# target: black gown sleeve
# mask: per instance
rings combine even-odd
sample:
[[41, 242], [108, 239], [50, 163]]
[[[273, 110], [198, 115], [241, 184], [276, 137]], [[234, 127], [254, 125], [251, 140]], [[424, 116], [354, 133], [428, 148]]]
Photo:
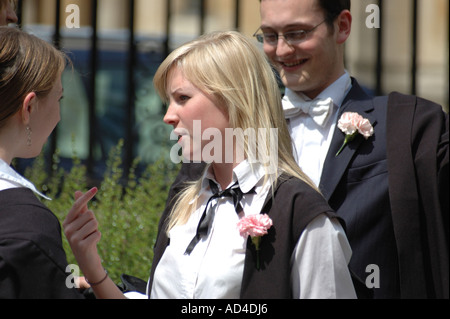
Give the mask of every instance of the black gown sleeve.
[[[49, 250], [42, 249], [38, 244], [30, 240], [22, 239], [5, 239], [0, 241], [0, 299], [80, 299], [84, 297], [73, 287], [69, 271], [67, 274], [64, 269], [51, 258], [57, 256], [49, 256]], [[67, 280], [68, 286], [65, 284]]]
[[66, 272], [68, 264], [65, 252], [63, 248], [61, 227], [58, 219], [46, 206], [42, 204], [29, 189], [13, 189], [0, 192], [0, 299], [78, 299], [84, 297], [76, 288], [72, 288], [70, 281], [73, 277], [72, 272]]

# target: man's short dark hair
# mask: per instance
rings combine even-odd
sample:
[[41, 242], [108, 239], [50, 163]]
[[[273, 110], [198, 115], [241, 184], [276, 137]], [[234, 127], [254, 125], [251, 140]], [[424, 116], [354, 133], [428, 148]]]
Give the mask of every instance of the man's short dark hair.
[[[318, 1], [318, 5], [322, 8], [325, 14], [327, 23], [330, 26], [332, 26], [334, 21], [339, 15], [342, 11], [347, 10], [351, 11], [351, 0], [316, 0]], [[260, 0], [261, 3], [262, 0]]]
[[351, 11], [351, 0], [318, 0], [318, 2], [319, 6], [323, 9], [326, 16], [327, 22], [330, 25], [332, 25], [334, 21], [339, 15], [342, 11], [347, 10]]

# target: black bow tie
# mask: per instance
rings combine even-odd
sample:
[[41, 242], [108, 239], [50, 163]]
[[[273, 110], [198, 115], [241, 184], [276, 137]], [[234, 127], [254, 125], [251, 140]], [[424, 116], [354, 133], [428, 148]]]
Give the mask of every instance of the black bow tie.
[[[217, 203], [210, 205], [211, 201], [215, 199], [226, 197], [232, 197], [236, 213], [239, 214], [241, 213], [243, 209], [240, 203], [242, 199], [244, 194], [240, 188], [238, 182], [237, 182], [232, 186], [221, 192], [219, 192], [219, 189], [216, 183], [211, 180], [209, 180], [210, 187], [213, 194], [209, 199], [207, 203], [204, 211], [201, 217], [197, 230], [196, 234], [190, 243], [186, 250], [185, 255], [190, 255], [193, 250], [199, 241], [208, 234], [211, 225], [216, 211]], [[254, 189], [249, 192], [250, 193], [254, 192]]]

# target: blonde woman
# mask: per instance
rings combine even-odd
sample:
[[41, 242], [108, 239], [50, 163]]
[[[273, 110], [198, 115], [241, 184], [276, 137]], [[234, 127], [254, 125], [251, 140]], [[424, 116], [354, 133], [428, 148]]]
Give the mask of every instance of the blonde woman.
[[67, 262], [61, 239], [61, 228], [58, 220], [54, 214], [38, 200], [37, 196], [45, 197], [35, 187], [32, 183], [21, 176], [10, 166], [13, 158], [32, 158], [39, 155], [47, 139], [60, 119], [60, 100], [63, 94], [61, 75], [67, 63], [66, 56], [44, 41], [14, 28], [0, 27], [0, 299], [34, 298], [82, 298], [77, 290], [66, 284], [67, 276]]
[[[280, 104], [281, 99], [273, 71], [264, 56], [250, 40], [236, 32], [220, 32], [206, 35], [181, 47], [170, 54], [157, 71], [154, 81], [155, 87], [168, 106], [164, 121], [173, 127], [184, 158], [188, 160], [201, 160], [209, 163], [201, 178], [190, 184], [176, 197], [174, 208], [168, 216], [163, 216], [161, 230], [158, 236], [148, 290], [149, 298], [355, 298], [355, 293], [347, 266], [351, 251], [341, 224], [312, 183], [297, 166], [292, 155], [292, 144]], [[121, 296], [106, 275], [96, 251], [96, 244], [100, 238], [94, 219], [88, 217], [86, 203], [96, 191], [77, 195], [79, 209], [71, 210], [64, 224], [67, 237], [84, 273], [98, 283], [93, 288], [99, 298]], [[253, 238], [238, 228], [250, 217], [264, 220], [265, 230]]]

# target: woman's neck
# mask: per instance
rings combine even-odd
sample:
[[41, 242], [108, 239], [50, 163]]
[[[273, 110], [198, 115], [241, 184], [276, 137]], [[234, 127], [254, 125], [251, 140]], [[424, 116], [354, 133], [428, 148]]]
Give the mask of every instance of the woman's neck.
[[237, 163], [213, 163], [212, 165], [214, 176], [216, 180], [220, 185], [222, 189], [226, 189], [232, 181], [233, 179], [233, 169], [239, 164]]
[[0, 159], [2, 160], [9, 165], [11, 165], [12, 159], [7, 152], [6, 153], [2, 147], [0, 147]]

